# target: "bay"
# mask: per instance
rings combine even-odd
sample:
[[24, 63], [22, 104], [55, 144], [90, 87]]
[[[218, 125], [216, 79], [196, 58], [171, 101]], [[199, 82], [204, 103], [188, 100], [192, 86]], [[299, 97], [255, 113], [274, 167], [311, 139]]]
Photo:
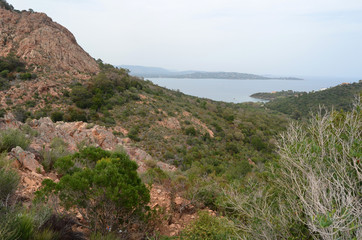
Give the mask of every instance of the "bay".
[[359, 78], [354, 78], [348, 77], [344, 78], [340, 77], [305, 77], [304, 80], [282, 80], [278, 79], [260, 80], [248, 80], [214, 79], [196, 79], [162, 78], [146, 78], [161, 87], [165, 87], [169, 89], [178, 90], [186, 94], [203, 98], [206, 98], [219, 101], [238, 103], [245, 102], [256, 102], [260, 100], [250, 97], [251, 94], [259, 92], [267, 92], [287, 90], [300, 91], [317, 91], [321, 89], [335, 86], [344, 83], [358, 82]]

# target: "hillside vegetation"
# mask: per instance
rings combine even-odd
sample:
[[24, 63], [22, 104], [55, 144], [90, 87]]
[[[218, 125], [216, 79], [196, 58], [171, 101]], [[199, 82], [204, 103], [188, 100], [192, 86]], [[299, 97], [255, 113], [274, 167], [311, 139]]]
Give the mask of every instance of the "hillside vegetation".
[[[263, 164], [276, 158], [275, 149], [275, 141], [279, 133], [286, 129], [287, 118], [282, 115], [267, 111], [255, 104], [235, 104], [220, 102], [188, 96], [180, 92], [168, 90], [157, 86], [148, 81], [144, 81], [128, 75], [127, 71], [100, 62], [101, 72], [87, 81], [75, 81], [69, 84], [70, 91], [66, 90], [60, 99], [47, 96], [46, 100], [49, 104], [41, 108], [36, 105], [27, 109], [20, 106], [12, 106], [15, 111], [22, 109], [29, 118], [50, 117], [55, 121], [81, 121], [113, 127], [117, 136], [130, 138], [134, 145], [144, 149], [156, 159], [167, 162], [186, 170], [192, 167], [200, 168], [205, 172], [231, 180], [243, 176], [254, 167], [248, 163], [248, 159], [257, 164]], [[240, 164], [246, 167], [240, 173], [237, 169]], [[117, 126], [122, 126], [126, 131], [117, 131]], [[60, 107], [51, 109], [50, 104], [56, 104]]]
[[[223, 208], [219, 203], [223, 197], [222, 189], [234, 182], [240, 184], [247, 180], [247, 176], [252, 176], [261, 173], [265, 164], [273, 162], [278, 158], [276, 151], [276, 141], [278, 134], [286, 129], [287, 120], [285, 116], [265, 110], [258, 105], [251, 104], [234, 104], [214, 101], [188, 96], [180, 92], [162, 88], [151, 83], [129, 75], [126, 70], [116, 68], [99, 60], [100, 73], [92, 76], [89, 80], [75, 79], [64, 82], [59, 87], [60, 95], [54, 96], [36, 91], [32, 92], [32, 104], [25, 108], [23, 104], [12, 104], [2, 109], [7, 113], [11, 112], [25, 123], [29, 119], [49, 116], [54, 121], [84, 121], [90, 125], [99, 124], [112, 128], [115, 135], [131, 142], [133, 146], [143, 149], [153, 157], [154, 161], [162, 161], [175, 166], [179, 169], [176, 173], [166, 173], [152, 163], [148, 163], [149, 168], [141, 177], [146, 184], [160, 184], [173, 194], [186, 198], [198, 209], [210, 208], [221, 213]], [[45, 159], [52, 158], [43, 162], [45, 171], [56, 170], [64, 175], [58, 168], [57, 158], [64, 156], [63, 151], [54, 149], [53, 156], [44, 155]], [[77, 176], [87, 178], [93, 176], [91, 172], [72, 173], [66, 179]], [[55, 196], [63, 196], [57, 186], [50, 184], [46, 191], [55, 188]], [[188, 205], [182, 206], [178, 209], [175, 204], [174, 212], [188, 211]], [[96, 231], [101, 231], [90, 218], [87, 223]], [[63, 207], [70, 206], [80, 208], [76, 203], [64, 202]], [[146, 234], [156, 234], [150, 228]], [[136, 224], [145, 224], [141, 219]], [[19, 88], [13, 85], [12, 89], [22, 90]], [[171, 197], [172, 205], [176, 201]], [[145, 211], [146, 216], [151, 214]], [[192, 234], [189, 229], [188, 236]]]
[[349, 111], [352, 109], [352, 103], [356, 96], [360, 95], [362, 91], [362, 80], [357, 83], [347, 84], [343, 84], [321, 91], [305, 93], [301, 93], [293, 94], [293, 96], [286, 97], [273, 99], [273, 100], [265, 104], [266, 107], [270, 109], [276, 110], [289, 115], [296, 119], [306, 118], [310, 117], [310, 113], [314, 113], [318, 111], [320, 106], [324, 106], [328, 109], [340, 110]]
[[290, 90], [285, 91], [283, 90], [284, 91], [272, 92], [263, 92], [255, 93], [249, 96], [251, 97], [264, 100], [274, 100], [278, 98], [282, 98], [294, 96], [300, 95], [305, 93], [307, 92], [301, 92]]
[[318, 111], [322, 106], [328, 109], [341, 110], [348, 111], [352, 109], [352, 103], [355, 98], [361, 94], [362, 90], [362, 81], [357, 82], [359, 83], [343, 84], [321, 91], [313, 92], [301, 92], [285, 91], [273, 93], [258, 93], [251, 95], [257, 98], [272, 100], [266, 103], [265, 102], [265, 107], [287, 114], [293, 118], [299, 120], [303, 118], [305, 119], [311, 116], [310, 114]]
[[[362, 183], [361, 102], [355, 95], [360, 93], [362, 82], [339, 86], [324, 91], [277, 99], [265, 104], [255, 103], [233, 104], [194, 97], [164, 88], [130, 75], [128, 71], [93, 59], [78, 46], [72, 34], [43, 14], [27, 12], [18, 13], [0, 9], [8, 21], [28, 25], [27, 17], [34, 18], [34, 29], [43, 28], [47, 22], [47, 37], [42, 42], [56, 41], [61, 43], [46, 51], [58, 61], [36, 62], [42, 58], [30, 59], [20, 53], [22, 60], [12, 55], [0, 58], [1, 79], [0, 105], [0, 239], [10, 240], [157, 239], [208, 239], [212, 240], [229, 239], [349, 239], [358, 240], [362, 238], [362, 206], [361, 187]], [[75, 49], [66, 60], [55, 53]], [[86, 65], [73, 66], [70, 59], [82, 59]], [[38, 35], [24, 34], [19, 27], [22, 38], [38, 39]], [[22, 78], [23, 74], [35, 70], [38, 76]], [[60, 39], [53, 36], [54, 30], [61, 35]], [[48, 45], [37, 44], [38, 51]], [[324, 104], [327, 108], [319, 110], [319, 104]], [[67, 48], [70, 41], [75, 48]], [[13, 18], [23, 21], [9, 21]], [[293, 116], [298, 121], [290, 121]]]
[[[98, 61], [101, 71], [86, 81], [75, 80], [68, 83], [61, 97], [47, 97], [47, 102], [59, 106], [49, 111], [51, 105], [40, 108], [36, 105], [28, 109], [27, 118], [35, 118], [41, 116], [50, 116], [55, 121], [84, 121], [90, 124], [100, 124], [113, 128], [115, 134], [125, 139], [129, 138], [133, 145], [147, 151], [154, 159], [177, 166], [179, 170], [173, 173], [166, 172], [157, 167], [152, 162], [148, 163], [149, 168], [140, 178], [147, 184], [161, 184], [170, 191], [172, 209], [181, 213], [188, 210], [187, 205], [176, 206], [174, 197], [178, 194], [189, 200], [198, 209], [210, 208], [227, 218], [221, 219], [201, 214], [195, 225], [180, 233], [179, 237], [187, 239], [205, 239], [205, 234], [211, 239], [246, 237], [248, 239], [263, 239], [290, 238], [297, 235], [299, 239], [313, 239], [316, 223], [325, 226], [320, 229], [318, 235], [328, 234], [323, 228], [336, 228], [341, 223], [334, 223], [333, 216], [341, 211], [342, 205], [325, 211], [317, 210], [309, 211], [310, 205], [301, 205], [293, 199], [293, 186], [298, 187], [299, 182], [291, 183], [294, 179], [288, 179], [288, 172], [295, 166], [289, 166], [291, 160], [302, 154], [303, 164], [300, 168], [314, 170], [309, 150], [295, 153], [293, 138], [302, 139], [304, 127], [291, 128], [285, 136], [294, 137], [288, 141], [280, 140], [279, 134], [286, 130], [288, 119], [282, 114], [264, 109], [258, 104], [234, 104], [214, 101], [188, 96], [177, 91], [168, 90], [129, 75], [127, 71]], [[64, 158], [55, 158], [53, 167], [43, 166], [48, 171], [54, 169], [63, 176], [58, 184], [51, 182], [44, 182], [42, 193], [49, 197], [50, 193], [60, 198], [60, 204], [67, 209], [71, 207], [81, 210], [85, 208], [84, 219], [92, 230], [105, 235], [104, 228], [111, 225], [130, 232], [130, 226], [120, 213], [113, 212], [116, 205], [111, 187], [126, 189], [128, 185], [104, 185], [101, 174], [115, 174], [113, 179], [124, 179], [121, 174], [130, 174], [112, 170], [124, 156], [86, 148], [75, 155]], [[354, 154], [349, 161], [355, 162], [360, 157], [360, 128], [342, 121], [351, 121], [360, 124], [360, 114], [358, 107], [353, 109], [353, 113], [332, 113], [314, 120], [325, 124], [323, 119], [330, 119], [334, 126], [324, 126], [324, 129], [343, 127], [342, 131], [357, 131], [354, 135], [357, 142], [351, 145], [351, 150]], [[144, 200], [130, 199], [130, 213], [140, 210], [132, 219], [139, 228], [133, 230], [133, 234], [140, 234], [140, 228], [148, 228], [144, 236], [157, 234], [151, 226], [155, 220], [148, 208], [143, 208], [147, 202], [147, 190], [141, 190], [146, 194]], [[359, 236], [355, 226], [361, 226], [357, 217], [361, 207], [357, 205], [356, 210], [350, 213], [353, 226], [345, 226], [351, 230], [334, 233], [339, 236]], [[109, 199], [100, 198], [96, 185], [101, 191], [110, 191]], [[353, 203], [359, 202], [354, 184], [349, 190], [353, 196]], [[87, 188], [91, 185], [93, 190], [80, 198], [77, 192]], [[97, 205], [97, 201], [107, 202], [107, 209]], [[360, 169], [359, 161], [354, 169], [358, 177]], [[322, 145], [315, 150], [317, 155], [326, 146]], [[104, 221], [96, 223], [99, 214], [103, 215]], [[330, 199], [325, 199], [323, 204], [330, 204], [335, 196]], [[308, 217], [316, 218], [318, 222], [307, 222]], [[295, 211], [299, 214], [294, 217], [290, 211]], [[107, 222], [110, 214], [115, 217]], [[261, 230], [260, 223], [267, 224]], [[328, 189], [320, 188], [321, 194]], [[83, 185], [73, 185], [85, 181]], [[93, 202], [92, 208], [87, 201]], [[297, 210], [292, 206], [300, 206]], [[125, 233], [124, 237], [131, 237]]]

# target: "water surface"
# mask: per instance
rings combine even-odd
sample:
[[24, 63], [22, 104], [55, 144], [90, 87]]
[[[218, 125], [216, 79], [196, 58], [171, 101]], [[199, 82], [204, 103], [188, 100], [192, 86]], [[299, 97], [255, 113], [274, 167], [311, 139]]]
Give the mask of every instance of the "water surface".
[[287, 90], [300, 91], [316, 91], [325, 88], [332, 87], [345, 82], [351, 83], [360, 80], [357, 78], [342, 78], [320, 77], [310, 77], [303, 80], [281, 80], [277, 79], [273, 80], [242, 80], [220, 79], [189, 79], [167, 78], [148, 78], [149, 80], [158, 85], [169, 89], [178, 90], [186, 94], [203, 98], [208, 98], [213, 100], [237, 103], [251, 101], [261, 101], [250, 97], [251, 94], [259, 92], [267, 92]]

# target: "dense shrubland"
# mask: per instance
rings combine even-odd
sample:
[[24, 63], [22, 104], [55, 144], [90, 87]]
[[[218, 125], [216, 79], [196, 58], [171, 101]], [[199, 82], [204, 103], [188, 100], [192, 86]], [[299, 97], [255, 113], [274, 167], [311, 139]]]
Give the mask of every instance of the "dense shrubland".
[[290, 90], [284, 91], [286, 90], [281, 90], [283, 91], [273, 92], [261, 92], [255, 93], [249, 96], [251, 97], [264, 100], [275, 100], [275, 99], [288, 97], [297, 96], [304, 94], [306, 94], [306, 92], [301, 92]]
[[319, 105], [322, 105], [329, 109], [349, 111], [352, 109], [352, 102], [355, 96], [361, 94], [362, 90], [362, 81], [357, 82], [359, 83], [344, 84], [321, 91], [305, 93], [299, 93], [295, 96], [291, 96], [282, 98], [278, 98], [269, 102], [265, 104], [266, 107], [271, 109], [276, 110], [289, 115], [298, 120], [303, 118], [305, 119], [310, 117], [310, 113], [316, 113], [319, 109]]
[[[361, 168], [359, 160], [361, 156], [361, 106], [357, 104], [354, 108], [346, 108], [344, 112], [326, 111], [312, 118], [311, 122], [293, 125], [287, 130], [288, 118], [284, 115], [252, 103], [234, 104], [201, 99], [166, 89], [128, 75], [127, 70], [115, 68], [99, 61], [101, 72], [87, 81], [72, 81], [61, 98], [46, 101], [62, 106], [52, 110], [49, 104], [37, 111], [14, 107], [13, 112], [19, 120], [25, 122], [27, 118], [51, 117], [53, 121], [81, 121], [113, 127], [117, 125], [128, 130], [127, 136], [115, 130], [114, 135], [131, 138], [133, 145], [150, 153], [154, 159], [178, 166], [178, 171], [171, 173], [162, 171], [154, 161], [147, 162], [148, 170], [139, 177], [136, 172], [137, 166], [122, 153], [114, 153], [95, 148], [80, 148], [80, 152], [69, 155], [67, 144], [60, 139], [54, 139], [49, 149], [43, 151], [41, 163], [46, 171], [56, 170], [62, 177], [58, 183], [46, 180], [37, 198], [53, 204], [51, 209], [44, 207], [46, 215], [40, 224], [34, 221], [37, 215], [21, 208], [15, 208], [15, 204], [10, 202], [1, 210], [4, 217], [0, 222], [5, 230], [17, 221], [31, 221], [23, 226], [29, 237], [24, 239], [64, 239], [60, 232], [67, 232], [82, 239], [81, 234], [72, 232], [69, 226], [78, 223], [73, 219], [75, 209], [87, 220], [85, 225], [93, 231], [91, 239], [109, 239], [126, 238], [132, 224], [132, 231], [143, 237], [150, 236], [160, 239], [152, 227], [158, 214], [148, 209], [149, 193], [145, 185], [160, 184], [169, 192], [171, 210], [182, 214], [190, 206], [174, 204], [176, 194], [188, 199], [199, 210], [207, 207], [217, 212], [217, 216], [209, 216], [201, 211], [198, 219], [180, 234], [181, 239], [359, 239], [361, 232], [360, 206]], [[6, 131], [0, 134], [0, 146], [3, 151], [8, 151], [15, 145], [28, 144], [20, 135], [25, 133], [29, 136], [34, 133], [25, 127], [19, 132]], [[11, 169], [1, 167], [0, 181], [14, 182], [8, 189], [0, 189], [8, 196], [13, 196], [18, 179]], [[347, 86], [342, 86], [345, 99], [350, 99], [353, 91]], [[11, 226], [6, 234], [22, 231]], [[62, 225], [68, 226], [68, 230], [49, 227]], [[26, 217], [19, 220], [19, 211]], [[122, 235], [115, 232], [122, 229]], [[351, 101], [345, 106], [352, 106]], [[112, 228], [111, 233], [105, 231]]]

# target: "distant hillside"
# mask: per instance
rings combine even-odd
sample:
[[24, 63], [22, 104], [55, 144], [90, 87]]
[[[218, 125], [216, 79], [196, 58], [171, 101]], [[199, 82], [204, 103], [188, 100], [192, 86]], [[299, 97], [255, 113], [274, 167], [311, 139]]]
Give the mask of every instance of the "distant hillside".
[[130, 73], [133, 75], [137, 76], [141, 76], [149, 74], [172, 74], [172, 71], [167, 70], [167, 69], [156, 67], [149, 67], [133, 65], [119, 65], [118, 67], [124, 68], [130, 70]]
[[285, 91], [283, 90], [284, 91], [272, 92], [263, 92], [255, 93], [251, 95], [250, 96], [250, 97], [258, 99], [267, 100], [274, 100], [278, 98], [282, 98], [299, 95], [300, 94], [307, 93], [305, 92], [301, 92], [290, 90]]
[[195, 71], [175, 71], [169, 70], [162, 68], [156, 67], [152, 67], [133, 65], [120, 65], [116, 67], [119, 67], [124, 68], [129, 70], [131, 75], [139, 77], [150, 78], [163, 78], [161, 77], [168, 78], [172, 78], [175, 76], [193, 73], [197, 72]]
[[172, 78], [184, 78], [203, 79], [209, 79], [207, 78], [216, 79], [269, 79], [269, 78], [257, 75], [251, 74], [232, 72], [195, 72], [193, 73], [184, 74], [178, 75], [173, 75]]
[[286, 114], [291, 115], [293, 118], [298, 119], [305, 118], [309, 116], [310, 112], [316, 113], [320, 106], [324, 106], [329, 109], [341, 110], [342, 109], [346, 111], [351, 110], [352, 106], [351, 104], [356, 95], [362, 94], [362, 79], [357, 83], [347, 84], [343, 84], [321, 91], [305, 93], [296, 93], [292, 96], [281, 98], [277, 98], [265, 104], [267, 108], [279, 111]]
[[182, 74], [170, 76], [167, 77], [174, 78], [183, 78], [204, 79], [252, 79], [265, 80], [269, 79], [296, 80], [302, 80], [302, 79], [291, 77], [289, 77], [271, 78], [259, 75], [245, 73], [231, 72], [194, 72], [192, 73]]
[[297, 80], [302, 80], [302, 79], [291, 77], [269, 77], [258, 75], [245, 73], [231, 72], [216, 72], [194, 71], [173, 71], [162, 68], [154, 67], [149, 67], [129, 65], [120, 65], [119, 67], [125, 68], [130, 70], [130, 74], [135, 76], [147, 78], [181, 78], [204, 79], [264, 79], [262, 80], [270, 79], [274, 79]]

